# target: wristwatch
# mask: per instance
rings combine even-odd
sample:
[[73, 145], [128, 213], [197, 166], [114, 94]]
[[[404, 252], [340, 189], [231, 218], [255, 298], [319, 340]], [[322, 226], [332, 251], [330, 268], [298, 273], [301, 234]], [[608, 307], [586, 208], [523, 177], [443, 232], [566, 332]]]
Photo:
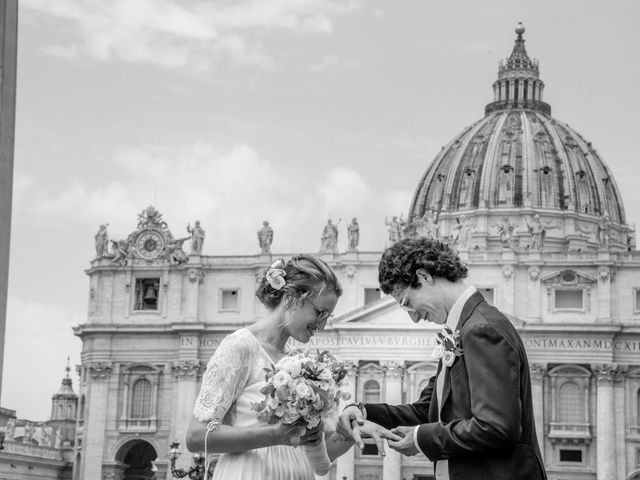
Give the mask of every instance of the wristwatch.
[[355, 402], [357, 403], [352, 403], [348, 404], [343, 408], [343, 412], [348, 408], [353, 406], [357, 407], [360, 411], [365, 421], [367, 417], [367, 413], [364, 405], [363, 402]]

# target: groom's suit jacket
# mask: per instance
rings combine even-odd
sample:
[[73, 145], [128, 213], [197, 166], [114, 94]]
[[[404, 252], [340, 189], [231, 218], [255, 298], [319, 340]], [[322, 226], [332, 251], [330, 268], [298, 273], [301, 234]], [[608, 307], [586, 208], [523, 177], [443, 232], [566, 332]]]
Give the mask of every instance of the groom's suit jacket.
[[442, 368], [441, 359], [436, 376], [432, 377], [416, 402], [408, 405], [366, 404], [367, 419], [389, 429], [399, 426], [418, 426], [417, 443], [424, 454], [433, 462], [448, 459], [450, 480], [547, 480], [536, 435], [533, 412], [529, 366], [522, 340], [509, 320], [497, 309], [487, 304], [482, 295], [476, 291], [465, 304], [458, 324], [463, 355], [457, 357], [444, 378], [441, 409], [439, 413], [435, 379]]

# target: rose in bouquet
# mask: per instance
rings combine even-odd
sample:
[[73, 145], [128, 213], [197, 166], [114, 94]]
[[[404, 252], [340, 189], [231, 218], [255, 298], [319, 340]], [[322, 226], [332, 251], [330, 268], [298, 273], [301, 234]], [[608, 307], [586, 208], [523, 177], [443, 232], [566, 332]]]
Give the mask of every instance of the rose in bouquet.
[[[348, 399], [350, 395], [342, 390], [346, 373], [346, 367], [327, 351], [318, 351], [314, 354], [301, 350], [294, 350], [270, 368], [266, 368], [266, 385], [260, 390], [265, 396], [264, 400], [252, 405], [252, 410], [256, 411], [260, 420], [270, 424], [279, 422], [304, 425], [309, 429], [316, 428], [322, 421], [325, 434], [335, 430], [338, 406], [341, 399]], [[326, 452], [326, 444], [323, 434], [321, 441], [311, 446], [305, 445], [305, 452], [316, 474], [325, 475], [330, 470], [330, 461]]]

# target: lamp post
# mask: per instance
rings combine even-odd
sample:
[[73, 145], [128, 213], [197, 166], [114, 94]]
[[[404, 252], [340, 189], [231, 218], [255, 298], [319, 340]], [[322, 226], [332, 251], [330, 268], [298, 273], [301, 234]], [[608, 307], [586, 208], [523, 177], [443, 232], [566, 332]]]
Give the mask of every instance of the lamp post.
[[175, 441], [170, 445], [170, 449], [168, 453], [168, 457], [170, 462], [172, 476], [175, 478], [183, 478], [187, 476], [192, 480], [205, 480], [205, 474], [204, 467], [205, 459], [203, 455], [199, 453], [195, 453], [193, 456], [194, 465], [190, 467], [188, 471], [181, 468], [176, 470], [175, 463], [181, 454], [182, 453], [179, 448], [179, 442]]

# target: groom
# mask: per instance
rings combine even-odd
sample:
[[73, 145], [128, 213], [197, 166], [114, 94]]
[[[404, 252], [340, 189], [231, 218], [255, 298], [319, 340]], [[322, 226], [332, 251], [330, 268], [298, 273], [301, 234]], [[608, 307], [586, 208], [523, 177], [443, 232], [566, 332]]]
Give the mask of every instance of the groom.
[[[467, 268], [449, 246], [435, 239], [403, 239], [384, 251], [379, 267], [379, 280], [383, 292], [392, 295], [415, 323], [425, 320], [444, 326], [439, 335], [442, 345], [433, 351], [440, 359], [436, 373], [415, 403], [407, 405], [359, 404], [345, 408], [339, 419], [338, 432], [353, 439], [362, 448], [362, 436], [373, 436], [380, 444], [380, 437], [388, 438], [388, 445], [406, 456], [422, 452], [435, 463], [435, 480], [546, 480], [546, 476], [536, 435], [532, 404], [530, 374], [526, 353], [521, 339], [510, 321], [497, 309], [489, 305], [474, 287], [465, 285], [463, 280], [467, 275]], [[391, 436], [374, 423], [391, 430], [397, 435]]]

